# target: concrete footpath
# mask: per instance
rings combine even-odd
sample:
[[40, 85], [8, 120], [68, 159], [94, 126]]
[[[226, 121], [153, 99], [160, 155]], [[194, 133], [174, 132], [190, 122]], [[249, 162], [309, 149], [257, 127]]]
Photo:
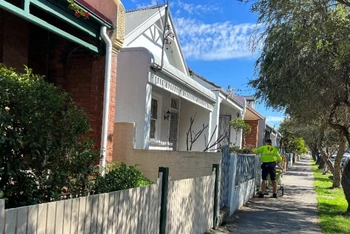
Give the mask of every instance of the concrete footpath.
[[265, 196], [265, 198], [254, 198], [238, 211], [233, 214], [224, 225], [217, 230], [207, 233], [215, 233], [219, 234], [226, 233], [240, 233], [244, 234], [249, 233], [303, 233], [311, 234], [322, 233], [319, 223], [319, 218], [317, 212], [317, 202], [313, 182], [313, 176], [311, 168], [310, 155], [294, 164], [292, 168], [288, 169], [283, 178], [283, 183], [285, 187], [285, 195], [276, 199]]

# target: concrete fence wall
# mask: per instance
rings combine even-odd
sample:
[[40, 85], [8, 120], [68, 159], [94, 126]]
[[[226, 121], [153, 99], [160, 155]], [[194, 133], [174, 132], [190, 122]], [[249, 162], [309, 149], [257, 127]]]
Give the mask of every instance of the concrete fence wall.
[[230, 214], [234, 213], [238, 209], [249, 201], [254, 195], [256, 191], [258, 186], [260, 186], [260, 160], [259, 156], [255, 155], [249, 155], [233, 154], [231, 158], [233, 166], [232, 169], [231, 177], [234, 182], [229, 184], [233, 186], [231, 190], [230, 188], [229, 199]]
[[260, 186], [261, 177], [260, 174], [260, 161], [259, 157], [255, 155], [231, 154], [228, 149], [224, 148], [222, 154], [222, 166], [221, 179], [220, 208], [228, 207], [230, 211], [230, 214], [232, 214], [247, 202], [253, 197], [258, 186]]
[[135, 123], [115, 123], [114, 140], [113, 161], [125, 162], [128, 165], [133, 165], [137, 164], [139, 168], [148, 179], [155, 180], [158, 176], [157, 172], [159, 167], [169, 167], [170, 175], [173, 180], [198, 177], [212, 175], [212, 164], [221, 164], [221, 153], [192, 152], [180, 151], [145, 150], [134, 149], [134, 135]]
[[196, 233], [200, 234], [204, 233], [212, 227], [213, 227], [214, 201], [214, 194], [215, 174], [211, 174], [213, 175], [189, 179], [170, 181], [169, 183], [167, 225], [167, 234], [192, 233]]

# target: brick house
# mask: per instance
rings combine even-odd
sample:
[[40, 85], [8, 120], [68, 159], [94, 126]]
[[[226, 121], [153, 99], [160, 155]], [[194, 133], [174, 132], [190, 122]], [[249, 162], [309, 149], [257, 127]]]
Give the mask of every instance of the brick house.
[[[21, 72], [26, 64], [34, 73], [44, 75], [48, 81], [61, 86], [71, 94], [78, 107], [83, 108], [88, 115], [93, 131], [89, 134], [95, 141], [96, 148], [106, 149], [104, 156], [105, 161], [111, 161], [114, 121], [117, 60], [117, 54], [122, 46], [124, 35], [124, 8], [119, 0], [79, 0], [74, 2], [84, 11], [88, 13], [89, 17], [76, 17], [73, 10], [69, 9], [67, 0], [47, 0], [42, 1], [32, 0], [9, 0], [0, 2], [0, 62]], [[104, 119], [103, 112], [109, 109], [109, 114]], [[104, 134], [103, 129], [107, 130], [107, 134]], [[108, 67], [108, 60], [112, 65]], [[105, 84], [110, 90], [105, 89]]]
[[[244, 121], [251, 126], [251, 131], [245, 135], [245, 145], [250, 145], [255, 148], [260, 146], [264, 144], [264, 137], [265, 133], [266, 121], [265, 117], [263, 116], [258, 112], [254, 109], [255, 100], [254, 97], [249, 96], [245, 97], [244, 97], [247, 103], [246, 109], [244, 117]], [[242, 143], [242, 147], [244, 147], [244, 143]]]

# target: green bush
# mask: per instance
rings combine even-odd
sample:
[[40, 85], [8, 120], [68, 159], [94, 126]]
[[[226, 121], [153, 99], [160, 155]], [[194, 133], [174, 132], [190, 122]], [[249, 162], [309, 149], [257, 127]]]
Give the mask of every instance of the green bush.
[[77, 108], [69, 95], [61, 89], [45, 81], [42, 77], [33, 75], [29, 68], [23, 75], [1, 65], [0, 70], [0, 188], [5, 198], [7, 208], [40, 203], [61, 199], [62, 194], [77, 196], [86, 194], [92, 189], [88, 177], [91, 173], [93, 163], [99, 159], [99, 153], [90, 150], [92, 146], [92, 142], [82, 138], [90, 129], [86, 114], [81, 110]]
[[253, 147], [251, 145], [248, 145], [244, 146], [241, 150], [240, 147], [236, 146], [232, 146], [230, 147], [230, 151], [231, 153], [244, 154], [252, 154], [253, 152]]
[[146, 178], [139, 169], [135, 166], [128, 166], [124, 163], [113, 162], [115, 163], [110, 164], [108, 168], [107, 172], [104, 177], [98, 176], [95, 181], [93, 190], [95, 194], [101, 193], [105, 193], [132, 188], [149, 185], [153, 183], [153, 182]]

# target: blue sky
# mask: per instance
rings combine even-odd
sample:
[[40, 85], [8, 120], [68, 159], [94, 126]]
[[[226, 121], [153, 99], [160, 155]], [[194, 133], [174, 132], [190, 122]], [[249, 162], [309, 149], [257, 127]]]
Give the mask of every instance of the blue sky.
[[[188, 66], [194, 71], [224, 88], [230, 87], [239, 90], [238, 94], [243, 95], [250, 95], [255, 93], [247, 84], [249, 79], [254, 78], [254, 64], [259, 55], [259, 50], [253, 53], [249, 44], [252, 32], [257, 28], [256, 24], [257, 16], [250, 11], [250, 5], [238, 2], [237, 0], [223, 0], [219, 1], [207, 0], [170, 0], [170, 9], [175, 25], [177, 34]], [[277, 112], [267, 108], [262, 104], [258, 104], [255, 109], [266, 117], [269, 125], [277, 127], [283, 118], [283, 113]], [[164, 0], [126, 0], [122, 2], [127, 10], [151, 6], [159, 4], [165, 4]]]

